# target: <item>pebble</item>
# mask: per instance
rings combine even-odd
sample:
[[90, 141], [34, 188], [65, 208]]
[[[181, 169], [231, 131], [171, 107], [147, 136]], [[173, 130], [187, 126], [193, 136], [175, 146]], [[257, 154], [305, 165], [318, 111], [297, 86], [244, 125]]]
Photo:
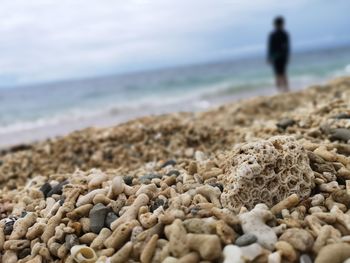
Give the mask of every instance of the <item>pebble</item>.
[[180, 174], [181, 173], [177, 170], [172, 170], [168, 172], [167, 175], [167, 176], [171, 176], [174, 175], [179, 176]]
[[254, 243], [257, 241], [257, 237], [254, 234], [248, 233], [246, 234], [245, 234], [237, 238], [235, 242], [235, 245], [240, 246], [240, 247], [249, 245]]
[[337, 128], [332, 130], [331, 131], [330, 140], [334, 141], [335, 140], [339, 140], [344, 141], [346, 142], [350, 140], [350, 129], [342, 128]]
[[47, 194], [47, 197], [50, 197], [55, 194], [61, 195], [62, 194], [62, 190], [63, 186], [69, 183], [69, 181], [67, 180], [64, 181], [58, 184], [53, 187], [52, 188]]
[[167, 161], [160, 167], [163, 168], [170, 165], [172, 166], [176, 165], [176, 161], [174, 160], [169, 160]]
[[102, 203], [98, 203], [91, 209], [89, 213], [90, 223], [90, 227], [92, 231], [93, 232], [97, 234], [99, 233], [102, 228], [103, 228], [105, 223], [105, 219], [109, 209], [104, 205]]
[[126, 184], [130, 186], [132, 185], [133, 177], [131, 176], [124, 176], [123, 179], [125, 183]]
[[68, 250], [69, 250], [74, 246], [79, 244], [79, 242], [78, 237], [74, 234], [69, 234], [65, 236], [65, 245]]
[[218, 187], [222, 193], [224, 186], [223, 188], [223, 184], [219, 183], [210, 183], [209, 185], [213, 186], [214, 187]]
[[108, 212], [105, 219], [105, 226], [109, 228], [110, 228], [111, 223], [117, 219], [119, 217], [113, 212]]
[[154, 202], [151, 203], [150, 210], [152, 212], [158, 208], [158, 207], [163, 206], [164, 208], [165, 204], [165, 201], [163, 199], [157, 198], [156, 198]]
[[311, 263], [313, 262], [309, 255], [305, 254], [302, 254], [300, 257], [300, 263]]
[[18, 258], [21, 259], [25, 258], [26, 257], [31, 254], [31, 249], [29, 248], [25, 248], [21, 250], [20, 250], [18, 254]]
[[5, 223], [4, 230], [5, 235], [9, 235], [11, 234], [13, 230], [13, 226], [16, 220], [17, 219], [12, 218], [10, 219], [6, 219], [9, 220]]
[[281, 129], [285, 129], [290, 126], [293, 126], [295, 123], [296, 122], [292, 119], [283, 119], [277, 123], [276, 126]]
[[40, 191], [43, 192], [45, 198], [46, 198], [48, 194], [52, 189], [52, 187], [50, 183], [47, 182], [40, 187]]
[[260, 255], [262, 254], [264, 249], [258, 243], [254, 243], [247, 246], [241, 247], [242, 258], [243, 258], [249, 262], [251, 262]]
[[350, 114], [346, 113], [341, 113], [339, 114], [338, 114], [332, 117], [332, 118], [337, 119], [349, 119], [350, 118]]
[[289, 243], [296, 249], [300, 251], [309, 251], [313, 247], [314, 241], [313, 237], [307, 230], [296, 228], [291, 228], [287, 230], [280, 236], [279, 240], [285, 241]]
[[332, 193], [332, 197], [336, 202], [341, 203], [345, 205], [349, 208], [350, 206], [350, 196], [347, 192], [347, 190], [339, 190]]
[[139, 179], [140, 183], [143, 184], [150, 183], [151, 180], [155, 178], [159, 178], [159, 180], [162, 176], [158, 174], [150, 174], [142, 176]]

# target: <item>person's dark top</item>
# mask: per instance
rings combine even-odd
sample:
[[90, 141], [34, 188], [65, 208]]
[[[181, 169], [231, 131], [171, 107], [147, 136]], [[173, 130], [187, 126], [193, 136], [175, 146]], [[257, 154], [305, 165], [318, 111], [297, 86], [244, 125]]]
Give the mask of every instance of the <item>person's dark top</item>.
[[279, 30], [277, 29], [270, 34], [268, 42], [268, 58], [267, 58], [270, 62], [275, 63], [278, 61], [282, 61], [285, 63], [289, 62], [288, 61], [289, 55], [289, 37], [287, 32], [282, 29]]

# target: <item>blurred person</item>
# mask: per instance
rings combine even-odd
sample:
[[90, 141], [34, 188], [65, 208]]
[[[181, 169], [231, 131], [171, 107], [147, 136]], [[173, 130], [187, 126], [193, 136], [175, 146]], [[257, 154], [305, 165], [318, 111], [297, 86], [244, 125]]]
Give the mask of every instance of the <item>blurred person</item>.
[[288, 79], [286, 70], [289, 58], [290, 48], [289, 37], [288, 33], [284, 29], [284, 17], [279, 16], [274, 19], [274, 27], [275, 27], [274, 31], [270, 33], [268, 41], [268, 51], [267, 58], [268, 62], [272, 65], [274, 71], [276, 82], [276, 86], [279, 91], [284, 92], [289, 92]]

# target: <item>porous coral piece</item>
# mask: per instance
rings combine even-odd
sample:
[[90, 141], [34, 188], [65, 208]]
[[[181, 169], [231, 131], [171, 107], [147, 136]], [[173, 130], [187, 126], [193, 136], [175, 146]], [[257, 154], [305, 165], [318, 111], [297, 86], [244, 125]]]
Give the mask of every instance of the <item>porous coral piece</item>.
[[221, 196], [221, 202], [223, 206], [238, 212], [243, 205], [250, 209], [259, 203], [264, 203], [270, 207], [276, 204], [294, 193], [299, 195], [300, 198], [305, 198], [309, 196], [314, 183], [314, 178], [313, 173], [309, 165], [309, 160], [305, 150], [293, 137], [287, 136], [276, 136], [266, 140], [261, 140], [249, 143], [239, 144], [231, 151], [226, 152], [223, 156], [219, 157], [219, 161], [225, 173], [222, 180], [224, 186], [224, 190]]

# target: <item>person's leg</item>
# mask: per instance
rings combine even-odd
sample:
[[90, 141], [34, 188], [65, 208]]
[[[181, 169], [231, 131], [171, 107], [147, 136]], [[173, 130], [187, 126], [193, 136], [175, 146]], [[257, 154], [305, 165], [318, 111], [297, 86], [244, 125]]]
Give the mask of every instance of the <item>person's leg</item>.
[[275, 74], [275, 81], [277, 90], [281, 92], [283, 91], [283, 80], [281, 75], [279, 74]]
[[283, 70], [283, 65], [284, 67], [283, 61], [279, 60], [275, 60], [277, 61], [274, 61], [273, 66], [275, 75], [276, 87], [280, 93], [284, 91], [284, 87]]
[[280, 86], [280, 79], [279, 75], [275, 74], [275, 85], [278, 90]]
[[281, 78], [281, 83], [282, 89], [284, 92], [288, 92], [289, 91], [288, 78], [286, 73], [282, 75]]
[[289, 91], [288, 80], [286, 71], [287, 65], [287, 61], [284, 59], [282, 59], [280, 63], [280, 65], [281, 87], [283, 92], [287, 92]]

